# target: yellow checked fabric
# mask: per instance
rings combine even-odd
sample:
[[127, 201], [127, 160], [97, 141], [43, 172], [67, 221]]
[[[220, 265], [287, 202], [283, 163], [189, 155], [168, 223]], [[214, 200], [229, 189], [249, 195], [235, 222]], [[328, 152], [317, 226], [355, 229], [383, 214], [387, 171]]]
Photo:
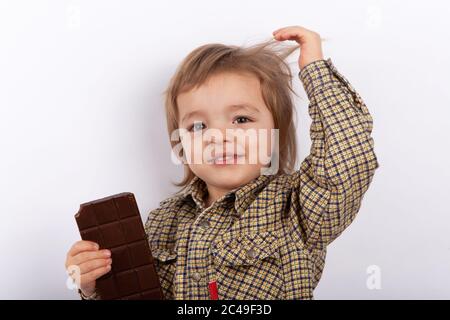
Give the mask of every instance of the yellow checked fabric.
[[363, 100], [346, 79], [336, 69], [330, 58], [311, 62], [301, 70], [299, 75], [309, 99], [309, 113], [312, 119], [310, 131], [312, 142], [310, 153], [301, 164], [300, 169], [291, 174], [261, 175], [249, 183], [229, 192], [205, 210], [203, 200], [206, 190], [205, 182], [196, 177], [185, 190], [161, 202], [159, 208], [151, 211], [145, 226], [165, 296], [169, 299], [209, 299], [208, 282], [213, 280], [217, 282], [219, 299], [310, 299], [323, 271], [327, 245], [340, 235], [352, 221], [359, 210], [363, 196], [368, 188], [378, 164], [371, 135], [373, 121]]

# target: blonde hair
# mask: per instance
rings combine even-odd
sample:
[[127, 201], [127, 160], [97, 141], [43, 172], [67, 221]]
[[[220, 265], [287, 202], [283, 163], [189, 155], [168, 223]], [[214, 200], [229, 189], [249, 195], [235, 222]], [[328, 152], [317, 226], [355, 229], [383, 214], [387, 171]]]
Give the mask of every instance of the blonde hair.
[[[271, 113], [274, 121], [274, 127], [279, 130], [279, 152], [278, 156], [279, 166], [279, 173], [289, 173], [294, 170], [296, 162], [296, 145], [295, 110], [291, 94], [295, 94], [292, 85], [292, 74], [289, 66], [285, 59], [292, 53], [298, 49], [298, 45], [290, 46], [283, 45], [274, 39], [270, 39], [261, 43], [247, 47], [215, 43], [203, 45], [195, 49], [186, 56], [178, 67], [167, 88], [164, 92], [166, 117], [169, 136], [179, 127], [177, 97], [182, 93], [201, 86], [211, 75], [223, 72], [249, 73], [257, 77], [260, 82], [263, 99]], [[185, 188], [195, 176], [187, 164], [184, 163], [185, 175], [182, 181], [173, 185]], [[170, 139], [172, 149], [180, 142]]]

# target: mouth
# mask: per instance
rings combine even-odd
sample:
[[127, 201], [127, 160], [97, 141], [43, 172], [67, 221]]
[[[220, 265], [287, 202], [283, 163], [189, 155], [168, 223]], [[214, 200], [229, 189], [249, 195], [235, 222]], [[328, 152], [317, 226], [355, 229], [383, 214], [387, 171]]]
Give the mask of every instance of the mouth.
[[244, 157], [243, 155], [233, 154], [221, 154], [223, 155], [219, 155], [209, 160], [208, 161], [209, 164], [218, 165], [222, 165], [237, 164], [238, 160], [239, 159]]

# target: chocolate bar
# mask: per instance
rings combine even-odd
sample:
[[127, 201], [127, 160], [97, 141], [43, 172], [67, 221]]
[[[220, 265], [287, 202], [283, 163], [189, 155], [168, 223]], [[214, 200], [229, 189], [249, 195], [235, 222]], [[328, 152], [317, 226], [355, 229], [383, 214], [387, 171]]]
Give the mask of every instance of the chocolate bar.
[[128, 192], [118, 194], [81, 204], [78, 212], [75, 216], [82, 240], [97, 242], [101, 249], [107, 249], [111, 250], [112, 266], [111, 271], [96, 280], [96, 291], [102, 300], [120, 299], [147, 300], [163, 300], [163, 295], [158, 276], [155, 268], [153, 259], [134, 195]]

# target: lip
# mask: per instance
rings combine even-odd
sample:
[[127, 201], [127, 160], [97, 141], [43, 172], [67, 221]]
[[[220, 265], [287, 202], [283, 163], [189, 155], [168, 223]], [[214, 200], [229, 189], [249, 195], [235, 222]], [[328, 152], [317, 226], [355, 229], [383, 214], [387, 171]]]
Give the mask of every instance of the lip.
[[216, 165], [224, 165], [237, 164], [237, 161], [238, 159], [243, 157], [243, 155], [233, 154], [235, 153], [230, 153], [228, 154], [222, 154], [215, 157], [209, 160], [208, 161], [209, 164]]

